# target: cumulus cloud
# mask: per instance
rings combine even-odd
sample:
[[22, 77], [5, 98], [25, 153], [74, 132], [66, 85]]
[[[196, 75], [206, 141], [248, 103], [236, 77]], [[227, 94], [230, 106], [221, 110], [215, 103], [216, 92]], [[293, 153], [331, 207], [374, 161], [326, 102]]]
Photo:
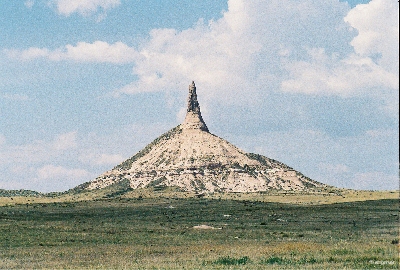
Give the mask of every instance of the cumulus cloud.
[[[326, 54], [323, 49], [314, 49], [309, 52], [310, 61], [289, 62], [285, 65], [291, 78], [284, 81], [280, 84], [283, 91], [313, 94], [349, 96], [366, 95], [378, 98], [383, 98], [388, 104], [392, 103], [393, 98], [398, 90], [398, 56], [399, 32], [398, 17], [399, 11], [398, 4], [390, 0], [372, 0], [369, 4], [358, 5], [348, 13], [344, 20], [358, 32], [351, 42], [354, 52], [341, 57]], [[396, 107], [396, 104], [391, 104], [390, 107]]]
[[35, 1], [33, 0], [28, 0], [24, 2], [24, 4], [27, 8], [31, 9], [35, 3]]
[[117, 42], [113, 44], [109, 44], [106, 42], [100, 41], [96, 41], [92, 43], [80, 42], [75, 46], [69, 44], [62, 48], [59, 48], [55, 50], [50, 50], [46, 48], [37, 48], [33, 47], [25, 50], [17, 50], [13, 49], [4, 51], [9, 57], [28, 61], [30, 60], [44, 58], [53, 61], [60, 61], [67, 60], [79, 62], [91, 62], [108, 63], [121, 64], [133, 62], [138, 56], [136, 50], [121, 42]]
[[29, 100], [29, 98], [28, 96], [24, 94], [10, 93], [5, 93], [0, 96], [0, 97], [7, 100], [20, 101], [25, 101]]
[[58, 12], [62, 15], [66, 16], [70, 16], [71, 14], [76, 12], [82, 15], [86, 16], [92, 14], [96, 12], [100, 9], [104, 11], [117, 7], [122, 2], [119, 0], [53, 0], [53, 2], [56, 6]]
[[79, 160], [83, 162], [92, 166], [95, 165], [105, 165], [114, 166], [120, 163], [124, 160], [124, 159], [125, 158], [118, 154], [104, 154], [106, 153], [98, 154], [91, 153], [87, 154], [82, 154], [79, 158]]
[[[228, 9], [219, 20], [206, 22], [200, 20], [191, 28], [181, 31], [173, 29], [154, 29], [150, 32], [148, 40], [143, 42], [137, 50], [121, 42], [110, 44], [99, 40], [93, 43], [79, 42], [76, 46], [70, 45], [54, 50], [43, 48], [30, 48], [26, 50], [6, 50], [9, 56], [27, 60], [38, 58], [45, 58], [56, 61], [69, 60], [83, 62], [134, 63], [133, 73], [137, 79], [115, 91], [115, 94], [134, 94], [142, 92], [165, 91], [184, 88], [193, 79], [202, 90], [205, 99], [222, 100], [229, 102], [252, 103], [262, 100], [258, 97], [277, 91], [317, 95], [336, 95], [347, 97], [366, 95], [385, 100], [389, 104], [398, 88], [398, 6], [388, 0], [372, 0], [369, 4], [355, 6], [351, 11], [346, 3], [333, 0], [325, 1], [304, 0], [300, 1], [256, 0], [257, 1], [228, 0]], [[92, 10], [98, 7], [109, 8], [119, 4], [119, 1], [61, 1], [58, 4], [67, 10]]]
[[9, 172], [3, 171], [7, 178], [3, 178], [0, 182], [0, 188], [11, 189], [26, 189], [44, 192], [63, 191], [76, 186], [95, 177], [96, 175], [84, 169], [74, 167], [55, 165], [51, 163], [46, 163], [39, 166], [33, 166], [29, 163], [23, 164], [22, 163], [13, 165], [8, 168]]
[[52, 179], [54, 180], [62, 178], [82, 178], [86, 177], [90, 175], [90, 173], [85, 170], [81, 169], [68, 169], [61, 166], [47, 165], [46, 165], [38, 169], [37, 170], [37, 177], [42, 180], [43, 179]]
[[367, 4], [358, 5], [350, 11], [344, 19], [347, 22], [358, 31], [358, 35], [351, 41], [351, 44], [357, 53], [363, 56], [373, 57], [377, 56], [379, 65], [389, 71], [397, 74], [399, 67], [399, 13], [399, 5], [391, 0], [373, 0]]
[[[36, 164], [49, 161], [61, 155], [66, 151], [73, 149], [77, 147], [77, 143], [76, 139], [77, 133], [75, 132], [71, 132], [69, 133], [61, 134], [52, 140], [48, 141], [40, 140], [32, 142], [28, 144], [20, 145], [10, 145], [4, 143], [3, 148], [0, 148], [0, 165], [13, 164]], [[3, 135], [4, 141], [5, 142], [5, 138]]]
[[[387, 71], [377, 64], [370, 58], [361, 56], [354, 54], [350, 55], [345, 59], [338, 59], [334, 56], [328, 56], [323, 49], [314, 49], [309, 52], [311, 61], [303, 61], [288, 63], [285, 68], [289, 71], [290, 79], [282, 81], [281, 88], [283, 91], [309, 94], [326, 95], [339, 95], [345, 97], [353, 96], [367, 93], [372, 89], [377, 88], [398, 89], [398, 75]], [[375, 93], [368, 93], [372, 95]]]
[[390, 175], [383, 172], [373, 171], [374, 172], [356, 173], [349, 186], [349, 188], [364, 190], [398, 190], [399, 188], [398, 175]]
[[4, 145], [6, 143], [6, 139], [4, 135], [0, 134], [0, 146]]
[[[203, 91], [203, 95], [214, 100], [253, 102], [273, 91], [281, 90], [285, 92], [318, 95], [335, 95], [343, 97], [366, 96], [381, 99], [390, 105], [398, 88], [398, 76], [396, 68], [392, 63], [397, 63], [398, 55], [398, 7], [393, 7], [394, 3], [383, 8], [388, 1], [374, 0], [364, 6], [371, 12], [370, 16], [364, 16], [365, 10], [360, 6], [349, 12], [347, 4], [336, 1], [251, 1], [229, 0], [228, 9], [219, 20], [206, 23], [200, 21], [192, 28], [179, 32], [172, 29], [156, 29], [151, 32], [148, 42], [139, 51], [142, 57], [137, 59], [133, 72], [139, 79], [118, 90], [119, 93], [135, 94], [140, 92], [159, 91], [184, 87], [192, 78]], [[370, 29], [381, 34], [373, 36], [374, 42], [364, 43]], [[374, 26], [377, 16], [381, 22]], [[385, 40], [378, 47], [377, 40]], [[397, 106], [391, 103], [392, 111]]]
[[317, 166], [321, 170], [321, 174], [326, 174], [325, 179], [329, 179], [327, 182], [335, 186], [346, 188], [362, 190], [395, 190], [399, 188], [398, 178], [396, 174], [388, 174], [387, 172], [379, 171], [368, 171], [364, 172], [356, 171], [352, 171], [347, 165], [341, 164], [334, 164], [322, 163]]
[[118, 64], [131, 62], [135, 60], [137, 56], [136, 50], [132, 48], [121, 42], [117, 42], [113, 44], [109, 44], [101, 41], [97, 41], [91, 44], [83, 42], [79, 42], [76, 46], [68, 45], [66, 47], [66, 52], [60, 54], [61, 59], [71, 59], [76, 61], [91, 62], [106, 62]]
[[30, 188], [34, 190], [43, 192], [60, 191], [65, 191], [66, 189], [74, 187], [86, 181], [94, 176], [93, 174], [84, 169], [74, 168], [68, 168], [61, 166], [51, 164], [47, 164], [37, 168], [30, 168], [29, 171], [31, 172], [30, 179], [33, 179], [24, 185], [24, 189]]
[[335, 175], [349, 172], [350, 170], [350, 169], [347, 165], [343, 164], [335, 164], [325, 163], [321, 163], [317, 166], [322, 170], [325, 171], [331, 174], [335, 174]]
[[5, 136], [0, 136], [0, 169], [7, 177], [1, 181], [0, 186], [7, 188], [18, 188], [31, 189], [39, 191], [60, 191], [81, 183], [89, 177], [94, 177], [88, 171], [74, 168], [70, 169], [66, 167], [58, 165], [51, 165], [54, 163], [65, 162], [65, 160], [72, 159], [69, 163], [72, 166], [77, 145], [77, 132], [68, 132], [70, 133], [60, 134], [50, 141], [40, 140], [20, 145], [14, 145], [7, 142]]
[[77, 132], [71, 132], [69, 133], [59, 135], [54, 141], [53, 140], [52, 147], [56, 150], [65, 150], [73, 148], [75, 148], [77, 145], [76, 136], [77, 138]]
[[4, 49], [3, 51], [8, 57], [23, 60], [31, 60], [37, 58], [45, 57], [49, 57], [51, 54], [49, 50], [45, 48], [39, 48], [34, 47], [24, 50], [8, 49]]
[[[68, 60], [92, 62], [134, 63], [133, 73], [138, 79], [115, 92], [119, 93], [133, 93], [155, 91], [166, 91], [184, 87], [193, 79], [204, 91], [204, 96], [231, 101], [255, 102], [258, 96], [279, 88], [279, 83], [286, 72], [281, 66], [282, 56], [292, 61], [303, 58], [307, 48], [326, 48], [328, 53], [335, 52], [342, 53], [348, 49], [345, 45], [351, 41], [344, 18], [349, 8], [345, 3], [332, 0], [322, 2], [309, 0], [295, 1], [260, 1], [228, 0], [228, 9], [220, 20], [205, 22], [201, 20], [193, 27], [182, 31], [171, 29], [155, 29], [151, 31], [148, 40], [136, 50], [122, 43], [109, 44], [98, 40], [92, 44], [81, 42], [74, 46], [70, 45], [54, 50], [43, 48], [30, 48], [26, 50], [6, 50], [8, 55], [27, 60], [39, 58], [46, 58], [50, 60]], [[97, 7], [107, 8], [117, 5], [120, 1], [56, 1], [63, 14], [84, 10], [93, 10]]]

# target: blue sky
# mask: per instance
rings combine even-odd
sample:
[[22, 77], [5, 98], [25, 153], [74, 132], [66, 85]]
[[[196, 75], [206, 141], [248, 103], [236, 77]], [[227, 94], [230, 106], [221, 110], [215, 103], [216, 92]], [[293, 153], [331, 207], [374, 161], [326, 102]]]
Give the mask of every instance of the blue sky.
[[184, 117], [187, 89], [193, 79], [196, 83], [203, 116], [211, 132], [226, 139], [245, 151], [258, 153], [283, 162], [318, 181], [340, 187], [378, 190], [398, 188], [398, 100], [399, 80], [398, 76], [399, 12], [398, 2], [393, 0], [350, 1], [322, 0], [187, 1], [81, 0], [22, 0], [20, 1], [0, 1], [0, 189], [31, 189], [41, 191], [63, 191], [90, 180], [134, 154], [159, 135], [180, 123]]

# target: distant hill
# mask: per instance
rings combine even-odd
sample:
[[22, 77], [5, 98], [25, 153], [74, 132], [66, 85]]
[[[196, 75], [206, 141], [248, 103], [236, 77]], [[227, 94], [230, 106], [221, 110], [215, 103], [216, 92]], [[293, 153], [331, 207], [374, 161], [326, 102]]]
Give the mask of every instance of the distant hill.
[[8, 190], [0, 189], [0, 197], [12, 197], [23, 196], [27, 196], [38, 197], [43, 195], [42, 193], [30, 190], [26, 190], [22, 189], [18, 190]]

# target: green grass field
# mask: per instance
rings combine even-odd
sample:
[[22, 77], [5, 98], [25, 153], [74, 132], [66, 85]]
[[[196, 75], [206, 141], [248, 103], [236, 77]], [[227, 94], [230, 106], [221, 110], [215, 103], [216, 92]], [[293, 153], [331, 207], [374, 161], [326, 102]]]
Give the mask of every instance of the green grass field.
[[[62, 269], [66, 268], [113, 269], [339, 269], [399, 269], [399, 233], [398, 229], [399, 215], [399, 201], [392, 195], [389, 200], [372, 196], [373, 200], [366, 200], [368, 196], [359, 201], [311, 204], [312, 195], [285, 195], [291, 199], [283, 203], [265, 195], [250, 196], [203, 198], [164, 195], [135, 197], [138, 193], [111, 198], [73, 202], [69, 200], [27, 197], [10, 199], [0, 207], [0, 269]], [[195, 229], [199, 225], [208, 225], [207, 229]], [[276, 196], [283, 200], [282, 194]]]

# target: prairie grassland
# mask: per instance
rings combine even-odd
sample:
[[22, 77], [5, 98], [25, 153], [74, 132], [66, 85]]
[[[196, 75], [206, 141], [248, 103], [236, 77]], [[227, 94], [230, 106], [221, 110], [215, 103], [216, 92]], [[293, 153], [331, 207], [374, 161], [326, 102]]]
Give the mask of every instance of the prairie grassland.
[[[362, 201], [370, 200], [393, 199], [399, 199], [399, 191], [370, 191], [360, 190], [338, 189], [327, 190], [329, 191], [315, 192], [301, 192], [279, 191], [274, 191], [262, 193], [217, 193], [204, 195], [204, 198], [213, 199], [236, 200], [244, 200], [266, 202], [272, 202], [307, 205], [314, 205]], [[151, 188], [139, 189], [131, 191], [119, 190], [111, 187], [100, 190], [76, 193], [69, 193], [53, 196], [46, 194], [42, 196], [28, 196], [0, 197], [0, 206], [23, 204], [51, 203], [56, 202], [69, 202], [88, 201], [105, 198], [119, 197], [122, 198], [162, 198], [166, 197], [171, 198], [195, 198], [199, 195], [189, 192], [182, 192], [172, 188], [168, 188], [164, 189], [160, 192], [156, 192]], [[119, 193], [118, 196], [108, 196], [114, 192]]]
[[[239, 198], [199, 198], [179, 193], [183, 198], [178, 198], [178, 193], [170, 193], [177, 197], [170, 197], [163, 193], [153, 192], [153, 197], [148, 194], [127, 193], [119, 197], [87, 201], [83, 200], [74, 202], [58, 198], [53, 201], [40, 201], [41, 197], [23, 204], [12, 202], [0, 207], [0, 268], [13, 269], [212, 269], [399, 269], [398, 231], [399, 208], [398, 199], [391, 198], [332, 203], [310, 204], [313, 195], [307, 195], [301, 201], [301, 195], [287, 194], [280, 199], [286, 203], [262, 201], [263, 195], [251, 198], [244, 194]], [[198, 225], [208, 225], [207, 229], [194, 229]], [[287, 198], [295, 199], [298, 203], [288, 203]]]

